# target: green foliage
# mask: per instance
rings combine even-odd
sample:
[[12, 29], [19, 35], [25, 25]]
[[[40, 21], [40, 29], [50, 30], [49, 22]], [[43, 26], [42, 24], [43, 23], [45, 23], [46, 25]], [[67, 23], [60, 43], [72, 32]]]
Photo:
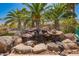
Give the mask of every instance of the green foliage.
[[49, 7], [48, 5], [47, 7], [47, 3], [34, 3], [28, 4], [30, 3], [24, 3], [25, 6], [29, 8], [31, 15], [30, 14], [31, 18], [30, 16], [32, 23], [31, 21], [33, 27], [34, 26], [39, 27], [40, 22], [43, 15], [44, 15], [44, 11], [50, 8]]
[[75, 33], [76, 26], [78, 25], [77, 21], [73, 18], [69, 18], [61, 21], [62, 31], [65, 33]]
[[[48, 13], [47, 11], [45, 15], [47, 16], [45, 17], [53, 21], [54, 21], [54, 27], [57, 31], [58, 30], [60, 29], [59, 22], [62, 18], [68, 18], [70, 16], [67, 11], [66, 6], [66, 4], [53, 4], [52, 8], [49, 10], [48, 9]], [[51, 13], [51, 14], [50, 15], [50, 13]], [[68, 15], [68, 16], [67, 17], [67, 15]]]

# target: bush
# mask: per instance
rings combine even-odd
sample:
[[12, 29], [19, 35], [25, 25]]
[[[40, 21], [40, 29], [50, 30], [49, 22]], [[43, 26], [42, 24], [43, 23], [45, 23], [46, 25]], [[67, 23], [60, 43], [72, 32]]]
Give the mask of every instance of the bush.
[[8, 32], [7, 29], [8, 28], [2, 27], [0, 29], [0, 35], [2, 35]]
[[75, 33], [76, 26], [78, 25], [77, 21], [73, 18], [67, 18], [69, 19], [62, 20], [61, 25], [62, 26], [61, 30], [65, 33]]
[[0, 36], [9, 36], [7, 35], [11, 36], [15, 34], [13, 33], [9, 33], [7, 29], [8, 28], [2, 27], [4, 28], [0, 28]]

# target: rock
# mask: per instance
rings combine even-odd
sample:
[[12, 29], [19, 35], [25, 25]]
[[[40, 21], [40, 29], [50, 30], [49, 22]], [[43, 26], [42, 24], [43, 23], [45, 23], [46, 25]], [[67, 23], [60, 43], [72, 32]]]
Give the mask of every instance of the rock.
[[13, 40], [12, 36], [0, 36], [0, 52], [5, 52], [9, 49], [11, 48], [13, 41], [14, 43], [14, 38]]
[[69, 50], [70, 49], [66, 43], [63, 43], [64, 48], [65, 50]]
[[71, 43], [73, 42], [69, 39], [66, 39], [61, 42], [65, 43]]
[[58, 45], [52, 42], [48, 43], [47, 42], [47, 46], [48, 50], [53, 51], [54, 50], [55, 51], [59, 51], [59, 49]]
[[38, 43], [35, 47], [34, 45], [33, 52], [34, 53], [40, 53], [47, 50], [47, 46], [45, 44], [41, 43], [39, 45]]
[[25, 41], [25, 45], [29, 46], [34, 47], [34, 45], [37, 43], [34, 41], [30, 40], [26, 42]]
[[76, 39], [74, 35], [75, 34], [69, 33], [65, 34], [64, 33], [65, 39], [69, 39], [73, 41], [76, 41]]
[[12, 51], [16, 53], [24, 53], [22, 54], [27, 53], [31, 53], [32, 51], [32, 47], [31, 46], [27, 46], [21, 43], [21, 44], [18, 45], [12, 48]]
[[27, 33], [22, 35], [22, 41], [25, 42], [29, 40], [33, 39], [34, 32], [33, 34], [33, 32], [31, 33]]
[[18, 36], [13, 36], [13, 39], [16, 39], [14, 41], [14, 45], [16, 45], [22, 43], [22, 38]]
[[76, 43], [69, 43], [67, 44], [70, 49], [78, 49], [78, 47]]
[[61, 40], [61, 42], [64, 38], [64, 33], [61, 31], [57, 31], [57, 35], [58, 33]]
[[31, 38], [32, 37], [32, 33], [28, 33], [21, 35], [24, 37]]
[[73, 49], [77, 49], [78, 48], [77, 44], [70, 40], [70, 39], [66, 39], [62, 41], [64, 44], [65, 49], [66, 48]]
[[64, 39], [64, 33], [62, 31], [52, 30], [51, 33], [52, 33], [52, 37], [55, 37], [53, 38], [61, 41]]
[[70, 50], [66, 50], [67, 53], [70, 54], [73, 52]]

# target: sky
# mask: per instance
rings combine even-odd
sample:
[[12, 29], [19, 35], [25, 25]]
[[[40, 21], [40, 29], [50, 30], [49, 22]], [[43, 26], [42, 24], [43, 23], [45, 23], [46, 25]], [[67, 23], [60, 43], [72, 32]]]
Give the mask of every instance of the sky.
[[76, 4], [75, 8], [75, 12], [77, 16], [77, 19], [79, 19], [79, 4]]
[[[26, 6], [20, 3], [0, 3], [0, 18], [6, 17], [7, 13], [11, 11], [12, 10], [14, 10], [18, 8], [18, 9], [22, 9], [22, 7], [26, 7]], [[0, 23], [4, 23], [6, 21], [0, 20]]]
[[[18, 9], [22, 9], [24, 7], [28, 8], [26, 6], [20, 3], [0, 3], [0, 18], [6, 17], [7, 13], [12, 10], [14, 10], [18, 8]], [[75, 12], [77, 15], [77, 17], [75, 18], [79, 19], [79, 5], [78, 3], [75, 7]], [[4, 23], [5, 22], [0, 20], [0, 23]]]

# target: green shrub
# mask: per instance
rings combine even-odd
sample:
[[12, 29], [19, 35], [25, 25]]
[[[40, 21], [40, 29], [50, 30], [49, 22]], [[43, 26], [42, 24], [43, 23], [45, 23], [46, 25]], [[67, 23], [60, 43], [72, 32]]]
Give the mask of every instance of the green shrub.
[[69, 19], [62, 20], [61, 24], [62, 28], [61, 30], [65, 33], [75, 33], [76, 26], [78, 25], [77, 21], [73, 18], [67, 18]]

